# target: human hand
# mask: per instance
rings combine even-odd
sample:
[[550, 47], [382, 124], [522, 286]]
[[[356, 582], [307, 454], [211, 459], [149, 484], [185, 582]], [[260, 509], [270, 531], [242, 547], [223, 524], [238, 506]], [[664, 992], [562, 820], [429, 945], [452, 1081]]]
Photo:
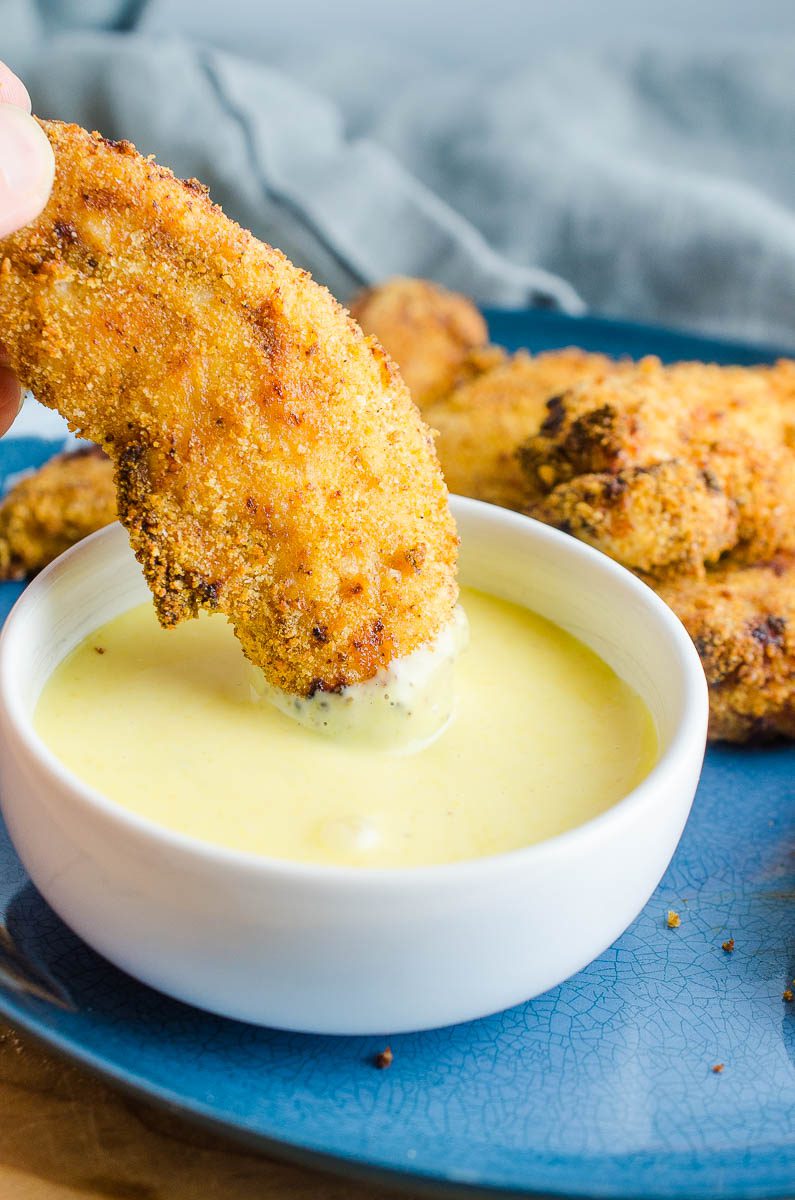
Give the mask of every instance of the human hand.
[[[31, 103], [25, 85], [0, 61], [0, 239], [33, 220], [45, 206], [51, 189], [54, 175], [54, 160], [52, 150], [46, 136], [30, 115]], [[3, 353], [0, 345], [0, 435], [7, 431], [19, 411], [21, 400], [21, 391], [15, 376], [3, 362]]]

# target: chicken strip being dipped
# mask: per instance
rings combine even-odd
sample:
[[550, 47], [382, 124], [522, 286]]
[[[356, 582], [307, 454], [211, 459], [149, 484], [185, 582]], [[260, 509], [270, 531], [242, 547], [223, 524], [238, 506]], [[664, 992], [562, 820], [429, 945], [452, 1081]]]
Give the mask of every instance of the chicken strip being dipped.
[[125, 142], [113, 143], [73, 125], [42, 122], [55, 151], [56, 177], [51, 200], [38, 220], [0, 243], [0, 329], [13, 369], [42, 402], [62, 413], [76, 432], [104, 447], [115, 466], [119, 514], [146, 575], [162, 625], [171, 626], [205, 608], [228, 615], [247, 655], [273, 686], [303, 698], [372, 679], [379, 670], [432, 642], [452, 621], [456, 597], [456, 535], [431, 437], [388, 357], [307, 274], [226, 218], [196, 181], [182, 182]]
[[86, 446], [76, 451], [57, 455], [43, 466], [20, 480], [0, 502], [0, 580], [19, 580], [34, 574], [75, 543], [116, 519], [116, 492], [110, 460], [98, 447]]

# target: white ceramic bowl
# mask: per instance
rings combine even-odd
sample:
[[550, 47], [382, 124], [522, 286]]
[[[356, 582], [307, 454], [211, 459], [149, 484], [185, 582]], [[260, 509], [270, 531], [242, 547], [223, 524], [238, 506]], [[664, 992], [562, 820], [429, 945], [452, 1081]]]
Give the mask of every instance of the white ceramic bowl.
[[575, 972], [610, 945], [644, 906], [668, 864], [687, 818], [702, 762], [707, 724], [707, 688], [696, 652], [679, 621], [648, 588], [607, 558], [555, 530], [496, 507], [454, 497], [453, 508], [461, 534], [461, 581], [524, 605], [566, 628], [601, 655], [646, 700], [658, 728], [662, 754], [654, 770], [631, 794], [594, 820], [543, 843], [495, 857], [420, 869], [361, 869], [298, 864], [222, 849], [168, 831], [117, 806], [65, 769], [37, 736], [31, 720], [38, 696], [54, 667], [94, 628], [149, 596], [121, 526], [111, 526], [74, 547], [33, 581], [15, 607], [0, 639], [0, 781], [3, 813], [22, 861], [44, 898], [79, 935], [118, 966], [166, 993], [223, 1015], [298, 1031], [357, 1034], [416, 1030], [477, 1018], [542, 993]]

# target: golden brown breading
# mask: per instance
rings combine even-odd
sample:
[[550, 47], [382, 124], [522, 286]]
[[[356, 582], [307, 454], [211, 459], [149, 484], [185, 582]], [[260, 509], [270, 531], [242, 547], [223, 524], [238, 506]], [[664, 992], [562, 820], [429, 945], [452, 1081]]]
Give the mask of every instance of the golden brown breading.
[[614, 473], [581, 474], [553, 489], [546, 497], [527, 503], [525, 511], [537, 519], [562, 529], [637, 571], [655, 571], [670, 563], [713, 562], [737, 541], [738, 509], [723, 490], [709, 485], [702, 472], [686, 461], [670, 460], [648, 467], [634, 467]]
[[195, 181], [181, 182], [125, 142], [111, 143], [76, 126], [43, 122], [57, 159], [54, 190], [45, 211], [34, 223], [0, 243], [0, 328], [13, 368], [40, 400], [62, 412], [76, 431], [103, 446], [115, 463], [120, 517], [144, 570], [161, 622], [169, 627], [204, 608], [228, 614], [247, 654], [277, 686], [302, 695], [360, 681], [430, 639], [451, 617], [456, 598], [456, 535], [431, 437], [387, 356], [307, 274], [227, 219]]
[[591, 354], [573, 348], [531, 356], [522, 350], [512, 357], [493, 346], [470, 354], [461, 367], [459, 384], [443, 397], [423, 409], [424, 418], [437, 433], [436, 447], [447, 484], [452, 492], [515, 509], [524, 509], [533, 499], [529, 478], [520, 466], [516, 453], [520, 444], [537, 431], [546, 414], [545, 403], [550, 396], [570, 388], [581, 379], [598, 376], [620, 366], [601, 354]]
[[710, 706], [710, 738], [734, 741], [765, 740], [778, 736], [795, 737], [795, 555], [782, 553], [769, 562], [749, 566], [729, 561], [709, 570], [702, 579], [680, 576], [652, 584], [681, 619], [695, 643], [709, 682]]
[[21, 579], [36, 573], [73, 544], [116, 519], [116, 493], [111, 462], [98, 447], [86, 446], [74, 452], [57, 455], [43, 466], [18, 482], [0, 502], [0, 580]]
[[451, 388], [469, 351], [487, 345], [488, 333], [484, 318], [469, 299], [426, 280], [396, 277], [363, 292], [354, 299], [350, 311], [366, 333], [374, 335], [397, 364], [416, 404], [422, 409]]
[[771, 367], [738, 368], [688, 362], [665, 368], [655, 359], [647, 359], [633, 367], [582, 383], [547, 403], [548, 412], [539, 432], [522, 447], [519, 457], [532, 485], [548, 494], [532, 514], [576, 533], [631, 567], [657, 572], [668, 569], [698, 572], [729, 549], [741, 560], [752, 562], [771, 556], [777, 549], [795, 545], [795, 367], [787, 361]]

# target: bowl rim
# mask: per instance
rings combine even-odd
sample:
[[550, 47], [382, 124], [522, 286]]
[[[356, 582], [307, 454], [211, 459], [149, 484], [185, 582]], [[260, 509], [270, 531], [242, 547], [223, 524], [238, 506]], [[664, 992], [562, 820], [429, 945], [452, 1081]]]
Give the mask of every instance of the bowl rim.
[[31, 715], [26, 715], [10, 663], [17, 626], [28, 605], [48, 590], [53, 576], [70, 560], [81, 555], [98, 542], [119, 536], [120, 523], [113, 522], [69, 548], [39, 573], [17, 599], [0, 632], [0, 716], [55, 790], [65, 791], [85, 810], [121, 827], [121, 832], [212, 868], [236, 871], [240, 876], [280, 878], [286, 883], [357, 889], [379, 885], [386, 890], [425, 885], [452, 886], [481, 883], [505, 871], [524, 870], [578, 850], [587, 841], [598, 841], [649, 807], [678, 769], [701, 765], [705, 751], [708, 714], [708, 687], [696, 649], [680, 620], [650, 587], [617, 562], [581, 541], [525, 515], [472, 499], [451, 495], [454, 518], [458, 513], [481, 517], [517, 531], [531, 539], [563, 548], [564, 553], [602, 574], [612, 585], [632, 594], [643, 603], [671, 645], [670, 667], [679, 671], [684, 699], [670, 743], [647, 774], [633, 789], [603, 812], [579, 825], [536, 843], [490, 855], [444, 863], [404, 867], [370, 867], [304, 862], [225, 847], [167, 827], [127, 809], [84, 781], [60, 761], [37, 732]]

